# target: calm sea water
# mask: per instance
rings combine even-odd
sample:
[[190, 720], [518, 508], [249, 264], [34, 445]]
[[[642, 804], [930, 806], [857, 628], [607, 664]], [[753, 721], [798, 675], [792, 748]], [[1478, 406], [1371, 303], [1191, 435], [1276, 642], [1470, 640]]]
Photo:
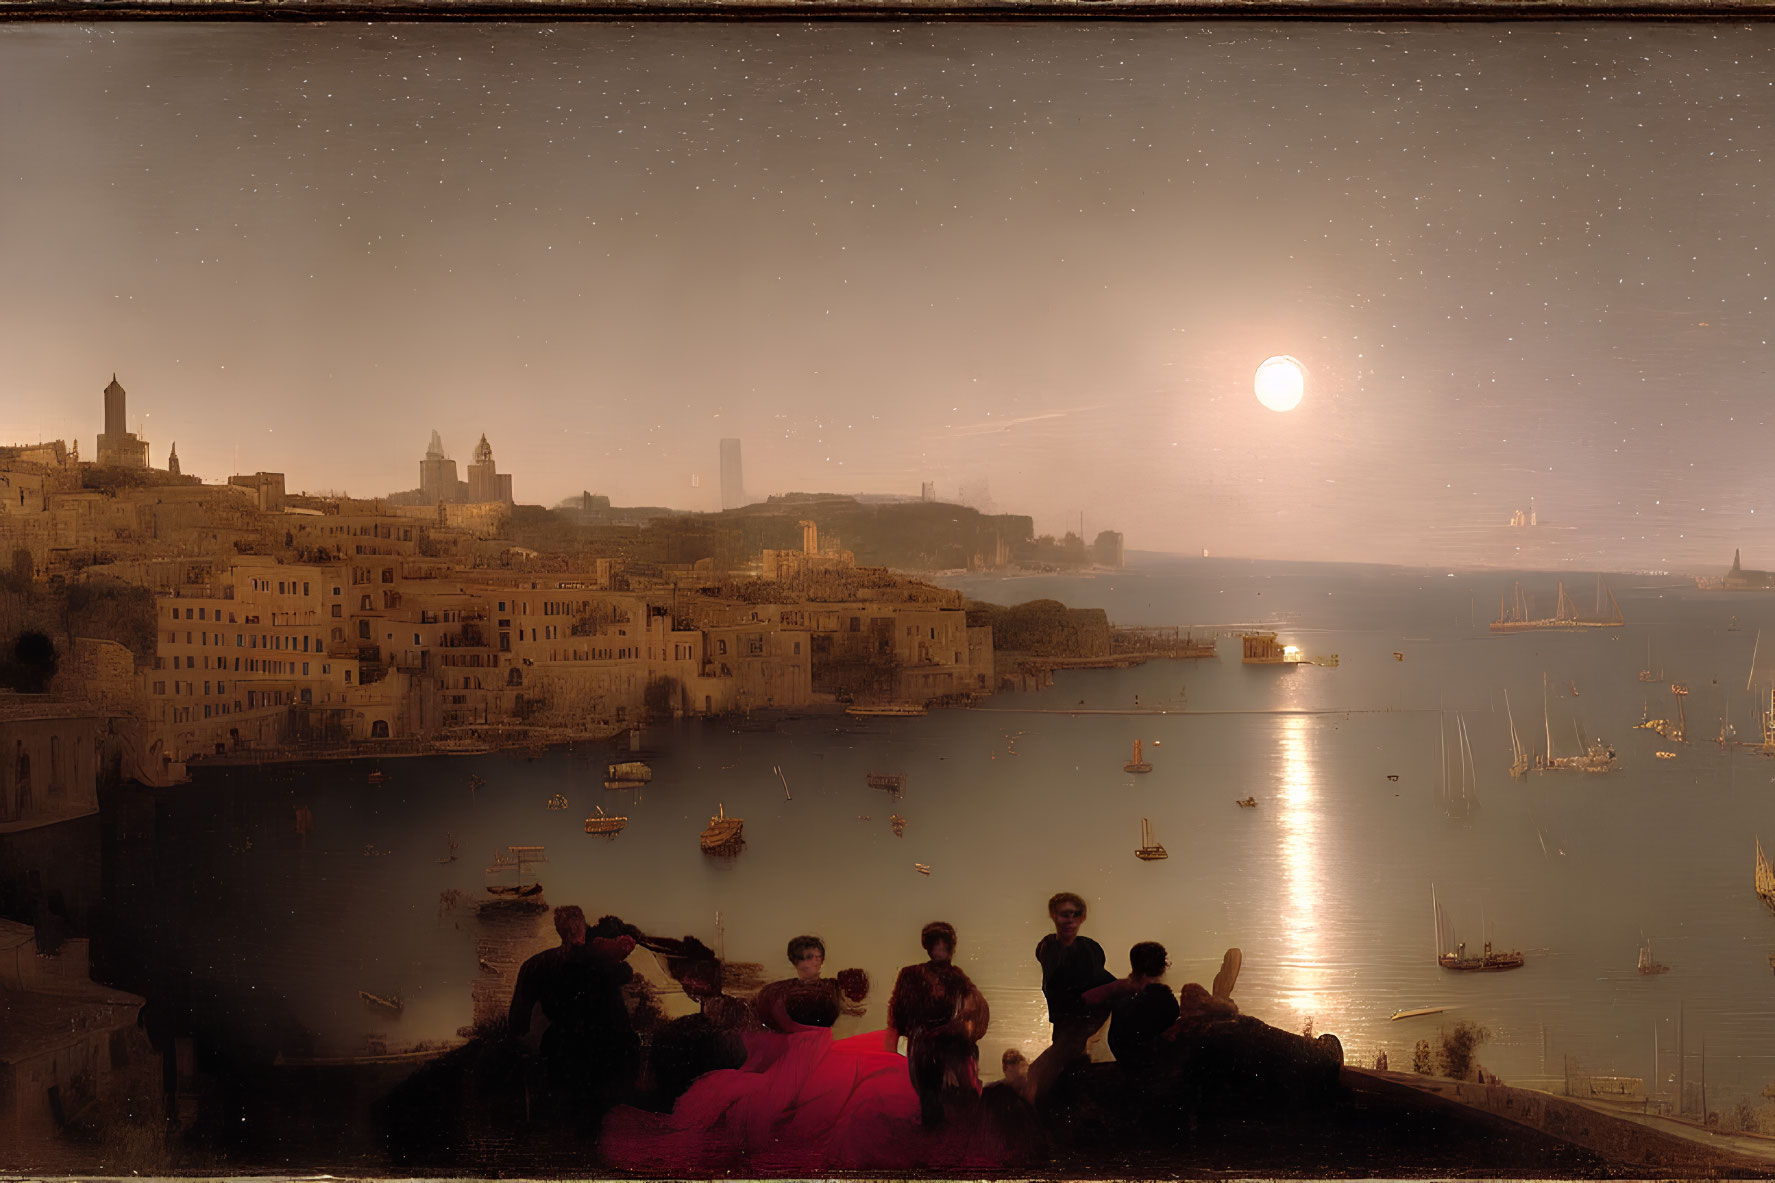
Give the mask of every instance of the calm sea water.
[[[1701, 592], [1677, 580], [1610, 577], [1628, 624], [1595, 632], [1492, 636], [1484, 625], [1516, 578], [1550, 610], [1555, 577], [1169, 559], [1097, 576], [951, 581], [974, 596], [1009, 603], [1045, 596], [1105, 609], [1118, 624], [1271, 625], [1310, 655], [1338, 654], [1337, 667], [1246, 668], [1228, 639], [1218, 659], [1059, 674], [1053, 687], [905, 720], [798, 719], [768, 732], [697, 720], [649, 732], [654, 783], [638, 793], [602, 789], [603, 746], [517, 756], [388, 760], [389, 783], [367, 785], [365, 764], [200, 771], [193, 784], [116, 803], [108, 913], [135, 944], [111, 948], [125, 976], [188, 971], [201, 1009], [249, 1055], [345, 1053], [374, 1031], [394, 1045], [449, 1036], [471, 1017], [478, 923], [468, 910], [439, 908], [441, 892], [481, 893], [483, 865], [505, 844], [546, 844], [545, 894], [670, 935], [692, 934], [786, 975], [785, 942], [802, 931], [823, 935], [832, 967], [862, 965], [878, 983], [869, 1020], [879, 1021], [895, 968], [920, 959], [919, 926], [942, 917], [960, 929], [960, 958], [994, 1008], [986, 1066], [1008, 1045], [1039, 1051], [1046, 1033], [1034, 952], [1051, 892], [1072, 889], [1091, 901], [1087, 927], [1122, 972], [1129, 944], [1156, 938], [1172, 952], [1171, 982], [1209, 981], [1226, 946], [1242, 947], [1241, 1006], [1278, 1027], [1336, 1032], [1357, 1063], [1385, 1047], [1395, 1068], [1441, 1023], [1470, 1018], [1491, 1030], [1479, 1059], [1505, 1079], [1529, 1084], [1560, 1076], [1568, 1058], [1592, 1073], [1646, 1076], [1674, 1085], [1680, 1037], [1695, 1082], [1704, 1042], [1710, 1104], [1750, 1097], [1775, 1077], [1775, 920], [1752, 893], [1753, 836], [1775, 837], [1775, 761], [1712, 743], [1728, 708], [1743, 738], [1757, 735], [1747, 673], [1769, 597]], [[1622, 757], [1619, 772], [1510, 778], [1506, 692], [1525, 743], [1576, 753], [1578, 730], [1607, 739]], [[1452, 975], [1434, 964], [1432, 889], [1463, 940], [1524, 950], [1527, 967], [1500, 975]], [[1437, 708], [1464, 719], [1476, 754], [1478, 809], [1457, 820], [1442, 805]], [[731, 861], [704, 857], [696, 839], [718, 803], [745, 820], [746, 849]], [[1692, 745], [1671, 745], [1632, 724], [1674, 711], [1668, 682], [1685, 681]], [[581, 832], [594, 803], [632, 819], [614, 841]], [[394, 1022], [366, 1013], [356, 991], [403, 994], [408, 1008]], [[1134, 859], [1143, 816], [1171, 854], [1165, 862]], [[1673, 971], [1651, 978], [1634, 972], [1642, 933]], [[870, 771], [904, 772], [902, 801], [863, 784]], [[1145, 776], [1120, 771], [1137, 737], [1155, 768]], [[1391, 1022], [1397, 1009], [1445, 1006], [1443, 1016]], [[305, 843], [291, 824], [298, 803], [315, 819]], [[1662, 683], [1641, 684], [1649, 640]], [[461, 842], [458, 861], [441, 864], [447, 832]], [[1594, 584], [1583, 577], [1573, 592], [1588, 607]]]

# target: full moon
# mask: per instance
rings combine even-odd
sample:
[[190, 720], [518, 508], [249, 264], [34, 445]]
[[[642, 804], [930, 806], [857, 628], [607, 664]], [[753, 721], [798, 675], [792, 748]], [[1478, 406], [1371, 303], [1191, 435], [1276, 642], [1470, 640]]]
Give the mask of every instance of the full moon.
[[1301, 363], [1291, 356], [1281, 355], [1268, 358], [1257, 369], [1254, 381], [1254, 391], [1258, 400], [1266, 407], [1277, 412], [1287, 412], [1296, 407], [1302, 399], [1304, 387], [1304, 372]]

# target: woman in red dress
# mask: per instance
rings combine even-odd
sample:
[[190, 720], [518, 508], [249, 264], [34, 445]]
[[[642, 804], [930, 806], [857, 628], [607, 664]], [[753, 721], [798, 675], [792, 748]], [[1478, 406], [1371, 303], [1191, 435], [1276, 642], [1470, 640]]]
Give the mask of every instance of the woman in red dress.
[[747, 1060], [741, 1068], [712, 1071], [697, 1079], [666, 1115], [621, 1106], [605, 1119], [602, 1138], [603, 1156], [611, 1166], [646, 1174], [703, 1175], [740, 1171], [752, 1175], [805, 1175], [843, 1169], [893, 1170], [918, 1165], [926, 1155], [916, 1143], [919, 1103], [907, 1075], [905, 1059], [885, 1048], [879, 1030], [835, 1042], [829, 1030], [845, 1003], [857, 1004], [867, 992], [867, 977], [859, 971], [843, 971], [830, 990], [819, 976], [824, 951], [821, 945], [818, 959], [796, 958], [798, 978], [766, 987], [757, 1001], [769, 1028], [746, 1033]]

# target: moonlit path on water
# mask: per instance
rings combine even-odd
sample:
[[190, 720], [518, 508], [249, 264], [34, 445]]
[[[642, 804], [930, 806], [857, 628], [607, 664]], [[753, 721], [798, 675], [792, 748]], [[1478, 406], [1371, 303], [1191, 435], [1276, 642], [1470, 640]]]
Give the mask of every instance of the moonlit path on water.
[[[1610, 579], [1629, 621], [1619, 629], [1493, 637], [1485, 627], [1509, 575], [1173, 560], [1111, 575], [951, 582], [1004, 603], [1051, 596], [1133, 623], [1265, 623], [1310, 655], [1340, 654], [1338, 667], [1244, 668], [1228, 642], [1217, 659], [1062, 673], [1043, 691], [995, 696], [984, 709], [888, 720], [797, 719], [769, 732], [694, 721], [650, 731], [656, 780], [641, 793], [607, 792], [597, 781], [611, 749], [555, 750], [532, 762], [510, 756], [386, 761], [389, 784], [369, 787], [364, 764], [203, 771], [195, 784], [153, 795], [187, 840], [157, 859], [122, 841], [121, 864], [158, 891], [119, 892], [110, 907], [167, 935], [152, 956], [189, 967], [221, 1015], [280, 1013], [283, 1045], [299, 1029], [317, 1054], [352, 1050], [371, 1029], [396, 1042], [447, 1036], [469, 1018], [476, 922], [438, 909], [440, 891], [479, 892], [486, 857], [507, 843], [547, 844], [546, 897], [620, 915], [657, 933], [714, 939], [718, 911], [726, 953], [786, 974], [783, 944], [800, 931], [823, 935], [834, 967], [861, 964], [877, 983], [867, 1023], [879, 1023], [894, 969], [919, 957], [918, 926], [943, 917], [961, 930], [960, 958], [994, 1008], [982, 1065], [994, 1074], [1004, 1046], [1040, 1049], [1046, 1032], [1033, 952], [1053, 890], [1074, 889], [1091, 901], [1087, 926], [1119, 973], [1135, 940], [1160, 939], [1172, 952], [1171, 982], [1210, 981], [1226, 946], [1243, 948], [1240, 1005], [1278, 1027], [1336, 1032], [1356, 1063], [1385, 1047], [1395, 1068], [1441, 1023], [1467, 1017], [1493, 1032], [1479, 1059], [1508, 1081], [1557, 1079], [1567, 1057], [1590, 1072], [1651, 1077], [1654, 1029], [1668, 1089], [1676, 1071], [1679, 1004], [1694, 1082], [1705, 1036], [1710, 1104], [1752, 1098], [1775, 1074], [1775, 922], [1750, 889], [1753, 836], [1775, 841], [1775, 762], [1698, 741], [1659, 761], [1660, 739], [1631, 725], [1671, 710], [1668, 680], [1687, 681], [1690, 735], [1710, 741], [1728, 704], [1741, 737], [1754, 736], [1754, 705], [1743, 689], [1756, 630], [1775, 598], [1704, 593], [1670, 580]], [[1505, 690], [1526, 743], [1541, 745], [1543, 672], [1556, 754], [1575, 751], [1577, 729], [1606, 738], [1622, 756], [1618, 773], [1509, 779]], [[1466, 720], [1477, 762], [1479, 808], [1465, 821], [1447, 817], [1439, 798], [1437, 704]], [[1460, 940], [1524, 950], [1527, 967], [1506, 974], [1452, 975], [1433, 964], [1432, 883]], [[745, 819], [746, 850], [730, 862], [703, 857], [696, 837], [718, 803]], [[395, 1025], [367, 1019], [355, 991], [403, 992], [409, 1009]], [[580, 825], [595, 803], [632, 819], [616, 840], [586, 837]], [[1132, 857], [1144, 816], [1171, 857], [1151, 864]], [[1644, 978], [1633, 969], [1642, 933], [1673, 972]], [[863, 786], [869, 771], [905, 772], [903, 801]], [[315, 829], [302, 853], [288, 823], [295, 802], [311, 807]], [[1142, 777], [1120, 771], [1138, 737], [1155, 769]], [[1649, 635], [1666, 683], [1638, 683]], [[1395, 1010], [1446, 1006], [1439, 1017], [1389, 1022]], [[1523, 576], [1525, 591], [1551, 599], [1554, 576]], [[440, 865], [446, 831], [462, 842], [459, 861]], [[887, 824], [896, 810], [909, 820], [902, 839]], [[543, 808], [558, 791], [572, 808]]]

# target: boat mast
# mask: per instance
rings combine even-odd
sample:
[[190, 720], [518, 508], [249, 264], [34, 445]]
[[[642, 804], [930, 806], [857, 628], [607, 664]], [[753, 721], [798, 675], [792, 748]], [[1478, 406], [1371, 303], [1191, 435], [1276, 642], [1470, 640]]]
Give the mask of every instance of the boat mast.
[[1524, 755], [1517, 731], [1514, 725], [1513, 716], [1510, 707], [1506, 690], [1504, 694], [1509, 722], [1513, 749], [1513, 764], [1522, 761]]
[[1546, 752], [1548, 767], [1552, 766], [1550, 727], [1550, 717], [1548, 713], [1547, 696], [1547, 680], [1545, 672], [1543, 678], [1544, 718], [1544, 727], [1546, 734]]
[[1477, 774], [1469, 735], [1463, 717], [1457, 716], [1460, 729], [1464, 754], [1462, 778], [1462, 798], [1464, 804], [1470, 804], [1472, 799], [1476, 794], [1476, 786]]
[[1433, 910], [1433, 920], [1435, 932], [1436, 956], [1439, 962], [1443, 952], [1443, 932], [1442, 915], [1439, 903], [1436, 898], [1434, 886], [1432, 884]]

